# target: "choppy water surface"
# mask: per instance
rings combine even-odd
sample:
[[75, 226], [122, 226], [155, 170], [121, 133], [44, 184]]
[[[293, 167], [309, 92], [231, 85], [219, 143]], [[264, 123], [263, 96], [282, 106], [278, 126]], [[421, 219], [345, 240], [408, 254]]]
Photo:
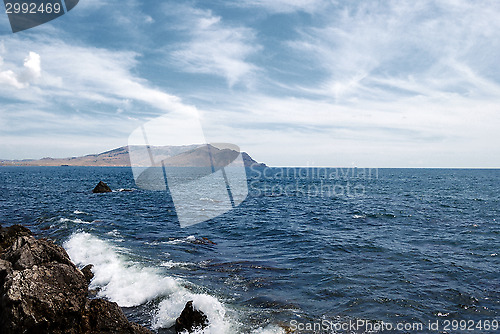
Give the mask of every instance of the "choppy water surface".
[[[93, 264], [95, 276], [91, 287], [100, 288], [99, 296], [115, 301], [124, 308], [130, 318], [162, 333], [171, 333], [171, 328], [187, 300], [194, 300], [195, 305], [208, 315], [211, 325], [204, 333], [285, 333], [281, 326], [290, 327], [322, 325], [321, 329], [298, 332], [334, 333], [367, 332], [366, 328], [353, 329], [339, 326], [362, 320], [372, 324], [421, 323], [427, 333], [429, 323], [440, 322], [439, 333], [448, 320], [450, 324], [448, 332], [462, 332], [451, 327], [453, 320], [485, 323], [500, 319], [500, 170], [392, 169], [371, 170], [339, 169], [284, 169], [248, 170], [250, 195], [238, 208], [207, 222], [181, 229], [175, 215], [175, 209], [165, 192], [136, 189], [130, 168], [56, 167], [1, 167], [0, 172], [0, 210], [3, 224], [20, 223], [64, 246], [74, 261], [80, 265]], [[99, 180], [107, 182], [116, 192], [105, 194], [92, 194], [92, 190]], [[201, 196], [198, 200], [210, 202], [217, 199]], [[482, 328], [475, 333], [496, 332]], [[392, 332], [380, 327], [373, 332]], [[133, 192], [119, 192], [125, 188]]]

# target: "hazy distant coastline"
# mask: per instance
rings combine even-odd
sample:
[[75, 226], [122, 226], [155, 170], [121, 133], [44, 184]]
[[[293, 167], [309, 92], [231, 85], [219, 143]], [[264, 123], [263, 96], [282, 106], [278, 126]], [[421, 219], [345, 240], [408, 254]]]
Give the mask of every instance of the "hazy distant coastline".
[[[107, 167], [130, 167], [131, 165], [129, 154], [130, 150], [129, 146], [124, 146], [112, 150], [96, 154], [91, 154], [79, 157], [57, 158], [46, 157], [41, 159], [7, 160], [0, 160], [0, 166], [72, 166]], [[184, 159], [182, 163], [185, 167], [198, 166], [195, 160], [195, 153], [199, 151], [200, 145], [188, 145], [186, 146], [152, 146], [149, 148], [157, 154], [163, 156], [167, 159], [182, 155]], [[262, 163], [258, 163], [245, 152], [241, 152], [244, 167], [257, 166], [265, 167], [266, 165]], [[147, 166], [148, 162], [144, 160], [144, 165]], [[189, 155], [190, 151], [194, 154]]]

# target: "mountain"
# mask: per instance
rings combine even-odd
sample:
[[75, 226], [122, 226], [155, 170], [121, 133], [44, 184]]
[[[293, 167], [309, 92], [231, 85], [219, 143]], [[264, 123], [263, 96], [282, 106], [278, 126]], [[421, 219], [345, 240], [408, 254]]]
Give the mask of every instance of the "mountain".
[[[92, 154], [79, 157], [61, 158], [52, 158], [48, 157], [37, 160], [30, 159], [22, 160], [0, 160], [0, 166], [109, 166], [120, 167], [131, 166], [129, 153], [132, 151], [134, 166], [151, 166], [149, 152], [155, 157], [156, 165], [161, 165], [160, 161], [166, 166], [191, 167], [204, 167], [214, 165], [217, 169], [228, 164], [236, 158], [239, 153], [237, 150], [229, 148], [220, 148], [214, 143], [213, 145], [160, 146], [150, 146], [148, 151], [144, 146], [126, 146], [117, 148], [112, 150], [97, 154]], [[245, 152], [241, 152], [244, 167], [256, 166], [261, 167], [267, 167], [262, 163], [258, 163]]]

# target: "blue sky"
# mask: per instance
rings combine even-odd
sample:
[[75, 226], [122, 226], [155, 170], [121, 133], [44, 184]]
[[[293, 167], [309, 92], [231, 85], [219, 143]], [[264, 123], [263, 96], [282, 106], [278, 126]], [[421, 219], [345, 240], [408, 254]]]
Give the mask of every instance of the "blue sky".
[[500, 123], [500, 1], [348, 1], [302, 0], [196, 1], [82, 0], [71, 12], [53, 21], [12, 35], [6, 14], [0, 15], [0, 158], [8, 159], [75, 156], [103, 151], [127, 144], [128, 136], [142, 124], [165, 114], [180, 115], [196, 111], [209, 141], [234, 143], [257, 159], [276, 166], [456, 167], [500, 167], [499, 129]]

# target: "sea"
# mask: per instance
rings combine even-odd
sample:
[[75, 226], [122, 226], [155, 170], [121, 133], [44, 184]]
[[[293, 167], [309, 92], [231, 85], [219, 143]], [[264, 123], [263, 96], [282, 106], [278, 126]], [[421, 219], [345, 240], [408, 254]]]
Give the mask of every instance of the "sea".
[[[173, 325], [187, 301], [192, 300], [195, 307], [207, 315], [210, 326], [199, 332], [216, 334], [331, 333], [499, 333], [500, 315], [500, 169], [382, 169], [360, 168], [246, 168], [248, 195], [239, 206], [207, 221], [185, 227], [180, 226], [175, 207], [169, 192], [140, 189], [135, 183], [131, 167], [62, 167], [0, 167], [0, 221], [3, 226], [22, 224], [39, 236], [48, 238], [63, 246], [79, 268], [92, 263], [94, 276], [90, 288], [97, 290], [97, 296], [119, 303], [129, 319], [160, 333], [174, 333]], [[92, 190], [101, 179], [113, 189], [112, 193], [94, 194]], [[195, 194], [197, 200], [206, 202], [207, 208], [218, 200], [207, 194]]]

